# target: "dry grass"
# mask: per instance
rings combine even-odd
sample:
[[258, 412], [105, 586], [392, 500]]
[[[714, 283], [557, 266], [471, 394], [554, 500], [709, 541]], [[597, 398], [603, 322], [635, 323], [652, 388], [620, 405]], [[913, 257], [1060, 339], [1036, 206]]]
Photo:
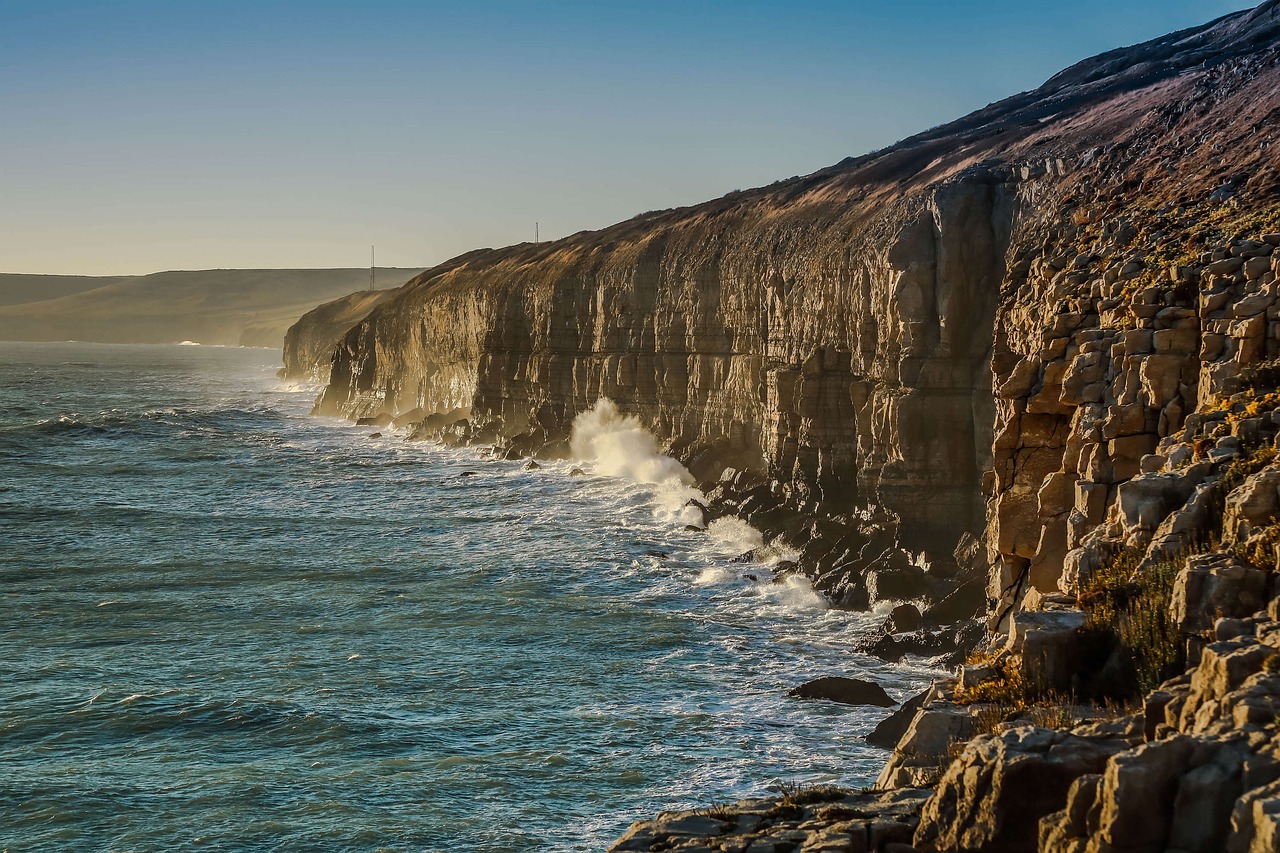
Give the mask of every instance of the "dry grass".
[[1086, 646], [1092, 647], [1098, 660], [1118, 663], [1118, 670], [1107, 671], [1105, 663], [1099, 667], [1093, 690], [1096, 696], [1122, 700], [1143, 696], [1182, 670], [1186, 660], [1183, 639], [1169, 612], [1174, 582], [1189, 554], [1161, 560], [1141, 571], [1137, 570], [1140, 553], [1125, 550], [1087, 579], [1080, 596], [1080, 604], [1088, 615]]

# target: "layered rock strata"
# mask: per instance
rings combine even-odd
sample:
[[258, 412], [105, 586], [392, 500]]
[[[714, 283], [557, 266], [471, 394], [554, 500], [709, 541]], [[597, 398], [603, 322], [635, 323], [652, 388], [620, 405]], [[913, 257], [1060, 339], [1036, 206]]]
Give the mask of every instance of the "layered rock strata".
[[[884, 841], [900, 850], [1276, 850], [1278, 800], [1274, 671], [1280, 495], [1280, 158], [1274, 145], [1280, 110], [1280, 0], [1082, 63], [1028, 92], [864, 158], [696, 207], [660, 212], [557, 242], [474, 253], [422, 275], [351, 328], [337, 344], [318, 413], [419, 423], [418, 435], [496, 445], [505, 455], [562, 453], [573, 417], [606, 396], [640, 417], [700, 479], [715, 511], [736, 513], [802, 549], [797, 567], [842, 606], [921, 598], [924, 613], [900, 613], [873, 653], [961, 655], [976, 637], [935, 630], [984, 610], [990, 635], [957, 676], [914, 705], [879, 786], [933, 790], [919, 804], [912, 841]], [[831, 827], [810, 814], [775, 838], [742, 829], [736, 813], [684, 835], [656, 824], [631, 832], [623, 849], [871, 850], [868, 834], [814, 841]]]

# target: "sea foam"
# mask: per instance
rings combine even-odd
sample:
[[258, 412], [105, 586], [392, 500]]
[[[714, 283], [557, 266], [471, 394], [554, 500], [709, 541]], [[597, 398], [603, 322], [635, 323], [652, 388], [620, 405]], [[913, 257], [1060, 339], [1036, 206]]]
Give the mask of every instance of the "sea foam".
[[704, 526], [703, 512], [690, 501], [705, 502], [705, 495], [695, 487], [693, 476], [680, 462], [660, 452], [656, 439], [634, 415], [624, 415], [610, 398], [600, 398], [594, 407], [575, 418], [570, 442], [572, 454], [579, 460], [592, 463], [596, 473], [654, 486], [655, 512], [662, 518], [688, 525]]

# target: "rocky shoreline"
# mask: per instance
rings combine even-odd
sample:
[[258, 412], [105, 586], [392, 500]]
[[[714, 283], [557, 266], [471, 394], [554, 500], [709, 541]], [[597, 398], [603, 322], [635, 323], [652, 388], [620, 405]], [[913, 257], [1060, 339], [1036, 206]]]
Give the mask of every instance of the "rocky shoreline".
[[892, 749], [874, 792], [820, 789], [663, 816], [636, 824], [613, 849], [761, 851], [1280, 851], [1280, 157], [1280, 0], [1081, 63], [1028, 92], [864, 158], [694, 207], [657, 213], [553, 243], [477, 251], [423, 274], [374, 307], [332, 303], [301, 319], [285, 355], [290, 375], [328, 378], [316, 412], [412, 428], [414, 437], [491, 446], [503, 457], [565, 457], [573, 419], [606, 396], [636, 415], [691, 472], [705, 495], [705, 516], [734, 515], [800, 551], [791, 565], [839, 608], [902, 602], [868, 652], [892, 661], [910, 653], [948, 660], [957, 674], [899, 709], [871, 739]]

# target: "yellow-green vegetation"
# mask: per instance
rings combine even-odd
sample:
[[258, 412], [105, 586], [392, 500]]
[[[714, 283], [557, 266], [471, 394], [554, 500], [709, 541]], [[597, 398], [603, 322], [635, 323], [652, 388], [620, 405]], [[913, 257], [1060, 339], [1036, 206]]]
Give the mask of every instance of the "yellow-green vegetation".
[[1234, 393], [1219, 395], [1205, 410], [1212, 412], [1221, 411], [1227, 413], [1227, 423], [1231, 424], [1244, 419], [1260, 416], [1280, 408], [1280, 359], [1271, 359], [1244, 369], [1233, 381]]
[[1101, 661], [1094, 689], [1100, 697], [1123, 698], [1144, 695], [1181, 671], [1186, 663], [1183, 639], [1169, 611], [1174, 581], [1187, 559], [1187, 554], [1150, 563], [1138, 571], [1141, 554], [1136, 551], [1123, 551], [1087, 579], [1080, 595], [1080, 605], [1088, 615], [1086, 647]]
[[1003, 724], [1014, 720], [1035, 725], [1053, 728], [1070, 728], [1078, 722], [1074, 712], [1078, 704], [1077, 697], [1056, 691], [1048, 691], [1026, 681], [1020, 672], [1005, 659], [991, 664], [995, 672], [993, 677], [966, 689], [957, 689], [954, 698], [958, 704], [983, 706], [976, 710], [974, 716], [974, 735], [993, 733]]
[[1008, 711], [1025, 710], [1041, 697], [1039, 692], [1025, 682], [1019, 671], [1009, 665], [1008, 658], [992, 664], [993, 676], [971, 687], [957, 689], [954, 697], [957, 703], [966, 705], [979, 704], [990, 704]]
[[1258, 533], [1250, 537], [1249, 541], [1237, 543], [1231, 550], [1236, 557], [1258, 567], [1276, 571], [1280, 549], [1280, 519], [1272, 517], [1270, 525]]
[[1168, 277], [1168, 268], [1175, 266], [1193, 266], [1198, 264], [1200, 255], [1206, 249], [1226, 245], [1234, 240], [1256, 238], [1263, 234], [1280, 231], [1280, 204], [1256, 209], [1242, 210], [1229, 205], [1221, 205], [1178, 215], [1152, 216], [1139, 227], [1135, 244], [1146, 246], [1145, 270], [1124, 284], [1123, 292], [1126, 298], [1147, 287], [1158, 286], [1172, 289], [1177, 285]]
[[1232, 491], [1244, 484], [1246, 480], [1272, 463], [1278, 456], [1276, 448], [1272, 445], [1264, 445], [1259, 447], [1243, 448], [1243, 452], [1229, 463], [1211, 487], [1212, 510], [1216, 518], [1220, 520], [1225, 508], [1225, 501]]
[[837, 785], [778, 782], [778, 788], [783, 795], [781, 803], [785, 806], [802, 806], [825, 802], [843, 798], [853, 793], [850, 789]]

